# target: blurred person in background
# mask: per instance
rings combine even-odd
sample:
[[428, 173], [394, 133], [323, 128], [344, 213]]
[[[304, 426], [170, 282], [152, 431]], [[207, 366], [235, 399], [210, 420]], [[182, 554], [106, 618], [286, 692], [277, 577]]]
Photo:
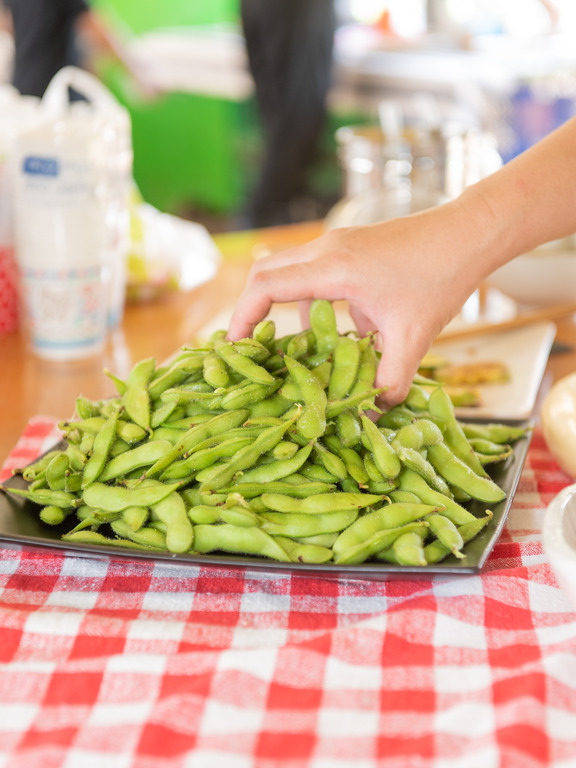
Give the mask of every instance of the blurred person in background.
[[12, 83], [22, 95], [42, 96], [53, 76], [64, 66], [71, 65], [88, 67], [96, 55], [106, 55], [120, 61], [129, 72], [142, 93], [148, 94], [152, 92], [141, 64], [133, 60], [122, 41], [90, 7], [86, 0], [0, 0], [0, 9], [3, 13], [3, 27], [12, 34], [14, 41], [14, 58], [12, 76]]
[[326, 117], [326, 98], [331, 79], [333, 44], [336, 23], [333, 0], [241, 0], [241, 18], [250, 70], [254, 80], [256, 97], [264, 138], [264, 149], [259, 173], [247, 212], [248, 226], [260, 227], [286, 223], [292, 220], [291, 204], [306, 192], [308, 172], [317, 155]]

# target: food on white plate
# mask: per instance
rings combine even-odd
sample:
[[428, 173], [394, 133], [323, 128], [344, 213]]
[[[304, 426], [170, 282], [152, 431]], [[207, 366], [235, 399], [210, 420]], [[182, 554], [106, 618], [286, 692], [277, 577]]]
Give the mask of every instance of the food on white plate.
[[429, 353], [422, 359], [418, 373], [432, 380], [443, 384], [453, 403], [457, 407], [480, 407], [484, 402], [478, 386], [510, 382], [510, 372], [506, 364], [500, 361], [479, 361], [459, 363], [453, 363], [446, 357], [433, 353]]

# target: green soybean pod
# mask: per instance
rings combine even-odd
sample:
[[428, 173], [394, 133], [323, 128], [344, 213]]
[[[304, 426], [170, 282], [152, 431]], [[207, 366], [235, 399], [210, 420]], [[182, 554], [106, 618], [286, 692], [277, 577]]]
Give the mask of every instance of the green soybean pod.
[[441, 475], [438, 474], [433, 466], [419, 451], [405, 447], [394, 440], [392, 445], [403, 465], [421, 475], [432, 488], [448, 497], [452, 495], [448, 485]]
[[406, 448], [417, 451], [424, 447], [441, 442], [443, 438], [443, 433], [436, 423], [427, 419], [419, 418], [409, 424], [403, 426], [398, 430], [394, 439], [399, 444]]
[[376, 530], [366, 539], [347, 549], [340, 549], [334, 555], [334, 562], [343, 565], [356, 565], [362, 563], [378, 554], [378, 553], [391, 547], [398, 537], [406, 533], [418, 531], [419, 529], [428, 527], [425, 522], [418, 521], [398, 527]]
[[123, 396], [122, 401], [128, 415], [133, 422], [147, 432], [150, 428], [150, 400], [148, 392], [148, 384], [154, 372], [156, 364], [155, 358], [147, 358], [136, 363], [131, 370], [126, 381], [126, 391]]
[[411, 424], [416, 418], [416, 414], [404, 404], [399, 404], [381, 415], [376, 423], [379, 428], [388, 428], [398, 430], [404, 426]]
[[196, 445], [213, 436], [237, 427], [246, 420], [250, 412], [244, 408], [214, 416], [208, 421], [191, 427], [166, 454], [158, 459], [146, 472], [146, 477], [153, 477], [158, 475], [182, 455], [190, 450]]
[[295, 359], [285, 356], [285, 362], [289, 372], [301, 390], [305, 406], [297, 422], [297, 429], [304, 439], [311, 440], [318, 438], [323, 434], [326, 428], [326, 409], [327, 399], [326, 394], [320, 383], [311, 371]]
[[374, 388], [358, 392], [340, 400], [328, 401], [326, 408], [326, 417], [332, 419], [336, 417], [345, 410], [359, 407], [367, 409], [376, 410], [375, 399], [378, 395], [385, 391], [384, 388]]
[[224, 493], [240, 492], [247, 499], [253, 499], [262, 496], [263, 493], [271, 493], [284, 494], [298, 498], [334, 491], [336, 488], [335, 484], [317, 481], [303, 482], [299, 484], [288, 482], [288, 477], [281, 480], [262, 483], [253, 482], [239, 483], [236, 485], [225, 487], [220, 490]]
[[310, 455], [313, 447], [312, 442], [306, 446], [299, 449], [295, 455], [287, 459], [276, 461], [270, 464], [255, 467], [244, 472], [238, 480], [238, 484], [241, 485], [248, 483], [269, 483], [280, 479], [296, 472], [301, 468]]
[[78, 396], [75, 402], [77, 415], [80, 419], [84, 419], [99, 415], [99, 409], [98, 404], [83, 396]]
[[122, 521], [128, 525], [134, 531], [138, 530], [146, 524], [149, 516], [149, 512], [147, 507], [135, 506], [130, 506], [122, 511], [121, 516]]
[[348, 476], [348, 470], [346, 464], [337, 454], [330, 451], [320, 442], [316, 442], [314, 446], [314, 451], [319, 458], [321, 463], [327, 471], [341, 481], [345, 480]]
[[508, 446], [507, 448], [501, 451], [501, 453], [497, 454], [492, 453], [486, 454], [481, 453], [476, 451], [476, 455], [478, 458], [482, 466], [485, 467], [492, 464], [503, 462], [513, 454], [513, 450], [511, 446]]
[[338, 536], [338, 532], [330, 532], [332, 533], [327, 533], [308, 536], [294, 538], [294, 540], [304, 544], [313, 544], [331, 549], [334, 542]]
[[290, 562], [290, 557], [274, 539], [263, 530], [257, 527], [242, 527], [225, 523], [220, 525], [196, 525], [194, 531], [195, 535], [194, 546], [195, 551], [202, 554], [214, 551], [223, 551], [235, 554], [241, 554], [265, 557], [284, 562]]
[[416, 411], [428, 411], [429, 395], [426, 389], [416, 384], [412, 383], [404, 402], [408, 407]]
[[333, 356], [333, 363], [330, 381], [328, 388], [328, 399], [333, 400], [342, 399], [348, 395], [356, 379], [360, 360], [360, 349], [357, 341], [352, 336], [340, 336], [334, 349]]
[[332, 303], [326, 300], [314, 300], [310, 307], [309, 316], [310, 326], [314, 334], [316, 341], [316, 347], [319, 353], [327, 352], [330, 353], [334, 350], [338, 342], [339, 336], [336, 320], [335, 312]]
[[128, 450], [109, 460], [99, 477], [101, 482], [105, 482], [127, 474], [136, 469], [151, 466], [168, 452], [172, 450], [172, 444], [167, 440], [154, 439]]
[[115, 411], [108, 419], [105, 423], [101, 431], [95, 436], [94, 441], [93, 450], [84, 468], [82, 482], [82, 488], [86, 488], [98, 478], [103, 470], [112, 446], [116, 438], [116, 431], [119, 411]]
[[142, 547], [147, 549], [166, 550], [166, 538], [162, 532], [156, 529], [148, 527], [143, 527], [137, 530], [134, 530], [120, 519], [118, 519], [109, 524], [116, 535], [125, 540], [129, 540]]
[[63, 522], [71, 511], [70, 509], [66, 510], [60, 507], [53, 505], [44, 506], [40, 511], [39, 516], [42, 521], [43, 522], [49, 525], [58, 525]]
[[277, 392], [258, 402], [254, 402], [247, 406], [248, 411], [251, 418], [268, 417], [279, 417], [285, 415], [292, 406], [294, 404], [283, 397]]
[[426, 520], [430, 527], [431, 531], [441, 543], [449, 549], [452, 554], [459, 558], [465, 557], [460, 552], [464, 544], [463, 538], [455, 525], [448, 518], [438, 513], [434, 513], [427, 516]]
[[131, 445], [138, 443], [145, 439], [148, 433], [140, 426], [134, 423], [128, 422], [126, 420], [119, 418], [117, 422], [116, 432], [118, 437], [119, 437]]
[[338, 478], [326, 470], [323, 466], [307, 463], [301, 467], [300, 472], [307, 480], [314, 482], [319, 482], [329, 484], [334, 484], [338, 482]]
[[192, 548], [194, 539], [194, 530], [186, 508], [185, 502], [177, 491], [151, 506], [152, 515], [163, 522], [166, 526], [166, 546], [171, 553], [183, 553], [188, 551]]
[[478, 424], [474, 423], [460, 422], [465, 435], [469, 438], [479, 437], [484, 438], [496, 443], [513, 443], [525, 436], [530, 428], [503, 424], [493, 423]]
[[218, 341], [214, 345], [214, 350], [219, 357], [231, 368], [252, 381], [256, 383], [267, 384], [274, 384], [274, 378], [272, 374], [264, 368], [238, 351], [232, 342]]
[[470, 522], [476, 519], [473, 514], [464, 508], [454, 500], [449, 497], [447, 497], [430, 487], [421, 475], [404, 467], [399, 477], [399, 489], [410, 492], [416, 495], [424, 504], [437, 505], [444, 515], [457, 525], [459, 525]]
[[64, 452], [69, 460], [70, 470], [78, 472], [82, 472], [86, 464], [88, 457], [80, 450], [78, 446], [68, 444]]
[[[481, 518], [475, 518], [469, 522], [458, 526], [458, 531], [461, 536], [464, 543], [465, 544], [477, 536], [482, 530], [493, 518], [493, 513], [488, 509], [485, 516]], [[451, 550], [437, 539], [424, 546], [424, 553], [428, 564], [433, 564], [441, 561], [451, 554]]]
[[66, 472], [69, 470], [70, 462], [68, 457], [63, 451], [53, 458], [47, 466], [45, 472], [45, 478], [49, 488], [56, 491], [56, 490], [60, 491], [64, 490]]
[[74, 472], [71, 470], [65, 472], [64, 483], [64, 491], [70, 492], [75, 494], [80, 492], [82, 487], [82, 474], [78, 472]]
[[282, 441], [272, 449], [272, 454], [275, 460], [284, 460], [292, 458], [299, 450], [299, 446], [295, 443], [287, 441]]
[[295, 563], [312, 564], [320, 564], [328, 562], [332, 559], [332, 553], [331, 548], [312, 543], [304, 543], [294, 540], [293, 538], [281, 536], [275, 536], [274, 538], [288, 555], [291, 561]]
[[220, 508], [216, 506], [210, 506], [206, 504], [197, 504], [189, 508], [187, 512], [189, 518], [194, 525], [203, 524], [210, 525], [220, 521]]
[[266, 319], [259, 322], [255, 327], [252, 334], [253, 338], [270, 349], [274, 346], [276, 331], [276, 327], [274, 321]]
[[347, 409], [336, 416], [337, 433], [342, 446], [352, 448], [358, 445], [361, 439], [362, 429], [360, 418], [358, 414], [353, 409]]
[[219, 515], [222, 522], [242, 527], [250, 527], [257, 526], [259, 522], [257, 515], [250, 509], [240, 505], [232, 505], [219, 508]]
[[320, 514], [344, 510], [358, 510], [378, 503], [382, 500], [381, 496], [363, 493], [354, 493], [334, 492], [310, 496], [299, 499], [280, 494], [264, 493], [261, 500], [268, 508], [279, 512], [313, 514]]
[[332, 361], [329, 359], [311, 368], [312, 372], [317, 379], [323, 389], [326, 390], [329, 385], [332, 369]]
[[221, 405], [222, 409], [227, 410], [232, 410], [245, 409], [270, 397], [280, 387], [281, 381], [276, 381], [270, 384], [263, 384], [252, 382], [244, 386], [240, 386], [222, 396]]
[[402, 565], [411, 566], [425, 566], [427, 565], [422, 538], [416, 531], [411, 531], [401, 535], [395, 539], [392, 545], [392, 549], [398, 563]]
[[251, 437], [235, 436], [216, 445], [202, 450], [195, 451], [186, 458], [174, 462], [165, 469], [159, 478], [163, 481], [183, 479], [193, 475], [197, 472], [208, 468], [214, 466], [218, 459], [232, 457], [240, 450], [252, 444], [255, 440]]
[[360, 393], [373, 388], [376, 376], [378, 363], [372, 337], [368, 336], [359, 340], [358, 344], [360, 352], [360, 358], [356, 378], [350, 391], [350, 395], [354, 396]]
[[278, 535], [292, 537], [304, 537], [341, 531], [345, 529], [355, 521], [358, 515], [358, 510], [342, 510], [333, 512], [312, 515], [299, 513], [264, 512], [260, 514], [262, 529], [272, 535]]
[[381, 507], [358, 517], [356, 521], [340, 534], [333, 546], [334, 553], [339, 555], [361, 544], [380, 531], [396, 529], [400, 527], [423, 519], [429, 514], [439, 510], [436, 506], [417, 503], [393, 503]]
[[473, 498], [488, 503], [496, 503], [504, 499], [507, 494], [490, 478], [477, 475], [471, 468], [457, 457], [443, 442], [428, 448], [428, 458], [436, 470], [448, 483], [463, 490]]
[[234, 346], [239, 353], [250, 358], [256, 362], [261, 364], [270, 356], [270, 352], [268, 348], [253, 338], [248, 337], [234, 342]]
[[428, 407], [431, 415], [442, 422], [442, 430], [445, 442], [455, 455], [472, 469], [477, 475], [488, 476], [482, 464], [476, 455], [456, 417], [452, 400], [442, 387], [437, 387], [430, 395]]
[[312, 330], [308, 328], [294, 335], [287, 344], [286, 350], [286, 354], [293, 359], [299, 360], [314, 352], [316, 345], [316, 338]]
[[359, 485], [366, 485], [370, 479], [363, 460], [358, 452], [352, 448], [347, 447], [341, 444], [336, 436], [325, 436], [324, 441], [330, 450], [341, 458], [345, 465], [348, 473]]
[[68, 541], [78, 544], [118, 547], [137, 550], [147, 549], [157, 551], [164, 548], [150, 545], [138, 544], [128, 539], [123, 538], [119, 539], [113, 539], [105, 536], [96, 531], [86, 530], [81, 530], [63, 534], [62, 539]]
[[42, 507], [55, 505], [64, 509], [72, 508], [80, 506], [81, 502], [74, 494], [63, 491], [54, 491], [48, 488], [40, 488], [36, 490], [27, 490], [10, 487], [0, 484], [0, 489], [6, 493], [22, 497], [37, 505]]
[[140, 483], [137, 487], [131, 488], [112, 486], [96, 481], [84, 490], [82, 500], [84, 504], [111, 512], [120, 512], [130, 506], [150, 506], [157, 503], [172, 493], [177, 489], [177, 484], [168, 485], [152, 480], [147, 480]]
[[364, 432], [368, 440], [374, 461], [378, 469], [384, 478], [390, 479], [397, 477], [401, 469], [401, 462], [397, 454], [394, 449], [377, 427], [365, 414], [361, 414], [361, 420]]
[[206, 352], [199, 352], [194, 354], [190, 353], [186, 356], [175, 361], [166, 370], [161, 372], [157, 370], [151, 379], [148, 385], [148, 392], [150, 400], [154, 401], [160, 398], [163, 393], [168, 389], [179, 385], [190, 379], [190, 377], [200, 375], [203, 369]]
[[176, 401], [170, 401], [163, 403], [158, 407], [152, 408], [150, 416], [150, 425], [152, 430], [156, 429], [162, 425], [176, 412], [183, 413], [182, 409], [177, 405]]
[[206, 382], [216, 389], [217, 388], [228, 386], [229, 380], [228, 372], [226, 366], [221, 358], [214, 353], [210, 353], [204, 358], [203, 365], [203, 375]]
[[503, 455], [508, 456], [513, 449], [511, 445], [496, 443], [485, 438], [470, 438], [469, 443], [476, 454], [487, 455], [494, 455], [499, 456]]

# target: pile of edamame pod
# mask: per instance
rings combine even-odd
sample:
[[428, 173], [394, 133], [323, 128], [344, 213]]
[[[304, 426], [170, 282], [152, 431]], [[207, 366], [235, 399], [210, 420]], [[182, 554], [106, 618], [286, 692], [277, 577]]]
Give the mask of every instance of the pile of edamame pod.
[[[26, 489], [2, 488], [38, 505], [40, 518], [47, 524], [66, 526], [62, 538], [67, 541], [182, 554], [229, 553], [261, 557], [288, 563], [356, 565], [368, 561], [424, 567], [450, 556], [465, 558], [465, 545], [491, 521], [491, 508], [506, 496], [486, 471], [489, 464], [504, 461], [526, 429], [502, 424], [467, 424], [456, 419], [453, 404], [441, 385], [417, 376], [405, 401], [387, 412], [378, 411], [374, 384], [378, 358], [372, 335], [339, 334], [332, 303], [318, 300], [311, 305], [309, 329], [277, 339], [274, 322], [264, 319], [249, 338], [229, 343], [224, 331], [216, 332], [202, 348], [185, 348], [166, 365], [158, 366], [152, 357], [136, 363], [124, 381], [109, 372], [119, 395], [99, 402], [77, 397], [75, 419], [60, 423], [66, 446], [50, 452], [20, 472], [28, 484]], [[483, 502], [484, 513], [478, 517], [465, 506], [473, 499]]]

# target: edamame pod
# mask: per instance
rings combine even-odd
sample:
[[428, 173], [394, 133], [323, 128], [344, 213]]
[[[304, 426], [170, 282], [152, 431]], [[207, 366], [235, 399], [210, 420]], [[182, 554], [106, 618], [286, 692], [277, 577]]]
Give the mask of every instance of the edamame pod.
[[220, 525], [196, 525], [194, 530], [195, 534], [194, 551], [201, 553], [207, 553], [215, 551], [222, 551], [237, 554], [245, 554], [266, 557], [283, 562], [290, 562], [290, 558], [278, 543], [261, 528], [251, 527], [242, 527], [224, 523]]
[[82, 497], [82, 503], [110, 512], [120, 512], [130, 506], [151, 506], [159, 502], [177, 489], [177, 484], [169, 485], [152, 480], [144, 481], [138, 486], [134, 488], [129, 488], [117, 486], [110, 486], [97, 481], [84, 490]]
[[179, 553], [186, 552], [193, 548], [194, 532], [183, 498], [176, 492], [151, 505], [152, 514], [166, 525], [166, 546], [170, 552]]

